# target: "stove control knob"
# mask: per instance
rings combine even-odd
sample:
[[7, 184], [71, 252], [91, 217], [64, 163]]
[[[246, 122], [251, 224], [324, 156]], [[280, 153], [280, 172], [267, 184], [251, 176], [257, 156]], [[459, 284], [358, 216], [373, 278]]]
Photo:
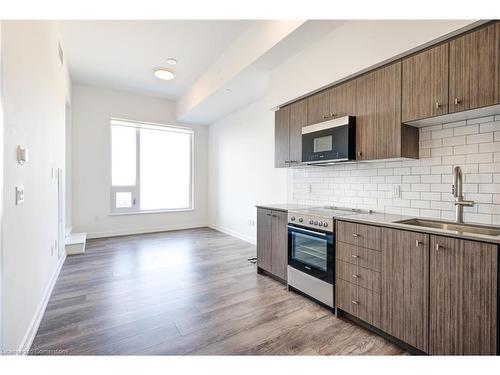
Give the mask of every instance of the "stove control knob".
[[291, 221], [295, 221], [295, 217], [293, 216], [289, 219], [291, 219]]
[[312, 219], [309, 221], [310, 226], [311, 225], [313, 225], [313, 223], [314, 223]]
[[324, 222], [323, 225], [325, 228], [328, 227], [328, 223], [326, 222]]
[[316, 219], [314, 222], [314, 225], [318, 225], [318, 221]]
[[300, 217], [298, 220], [301, 224], [303, 222], [303, 218]]
[[323, 226], [323, 222], [319, 221], [318, 225], [321, 227]]

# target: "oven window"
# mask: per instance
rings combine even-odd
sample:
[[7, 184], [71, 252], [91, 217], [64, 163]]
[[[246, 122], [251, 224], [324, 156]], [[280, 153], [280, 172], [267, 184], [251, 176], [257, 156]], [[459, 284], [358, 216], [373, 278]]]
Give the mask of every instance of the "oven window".
[[326, 136], [315, 138], [314, 139], [314, 144], [313, 148], [315, 153], [320, 152], [324, 152], [331, 151], [332, 149], [332, 136], [330, 135], [331, 136]]
[[327, 253], [328, 243], [326, 238], [318, 238], [295, 232], [292, 235], [292, 253], [291, 255], [292, 259], [302, 263], [316, 268], [322, 271], [327, 271]]

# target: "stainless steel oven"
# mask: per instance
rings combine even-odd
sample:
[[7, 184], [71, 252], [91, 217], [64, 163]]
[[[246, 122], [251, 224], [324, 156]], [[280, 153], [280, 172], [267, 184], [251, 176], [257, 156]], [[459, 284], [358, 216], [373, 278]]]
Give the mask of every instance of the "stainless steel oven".
[[334, 276], [334, 233], [308, 229], [293, 225], [288, 225], [288, 264], [289, 266], [330, 284], [333, 284]]

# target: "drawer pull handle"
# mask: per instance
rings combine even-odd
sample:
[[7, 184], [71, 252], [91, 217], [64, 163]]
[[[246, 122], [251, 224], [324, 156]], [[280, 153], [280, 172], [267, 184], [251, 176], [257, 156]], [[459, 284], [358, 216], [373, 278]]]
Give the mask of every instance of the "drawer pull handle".
[[435, 108], [438, 109], [442, 107], [442, 104], [438, 101], [436, 101], [435, 104]]
[[358, 301], [352, 300], [351, 303], [355, 305], [358, 305]]
[[354, 254], [352, 254], [352, 257], [355, 258], [359, 258], [359, 256]]
[[442, 247], [441, 245], [437, 243], [435, 247], [436, 251], [438, 251], [442, 249], [443, 249], [443, 245]]
[[352, 236], [356, 238], [357, 237], [359, 237], [359, 234], [353, 233]]
[[417, 247], [424, 244], [423, 243], [423, 242], [418, 240], [416, 240], [416, 245]]
[[355, 274], [352, 274], [353, 279], [354, 278], [358, 278], [359, 276]]

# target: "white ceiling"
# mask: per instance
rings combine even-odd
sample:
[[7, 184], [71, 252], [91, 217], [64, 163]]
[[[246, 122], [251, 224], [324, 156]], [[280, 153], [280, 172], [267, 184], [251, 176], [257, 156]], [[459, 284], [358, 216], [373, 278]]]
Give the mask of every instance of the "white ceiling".
[[[240, 20], [170, 20], [168, 21], [63, 21], [61, 26], [65, 54], [73, 81], [135, 92], [141, 94], [176, 99], [182, 95], [212, 62], [249, 27], [259, 21]], [[167, 66], [166, 59], [170, 57], [177, 59], [179, 64], [171, 68], [177, 73], [173, 81], [161, 81], [153, 77], [152, 69], [159, 66]]]

